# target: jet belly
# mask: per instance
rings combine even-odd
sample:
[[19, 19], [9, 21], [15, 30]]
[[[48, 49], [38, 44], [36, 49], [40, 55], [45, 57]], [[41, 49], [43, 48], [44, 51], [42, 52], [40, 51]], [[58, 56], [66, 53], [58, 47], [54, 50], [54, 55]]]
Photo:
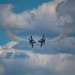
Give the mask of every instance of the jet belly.
[[36, 41], [34, 40], [32, 40], [32, 43], [36, 43]]
[[41, 40], [37, 41], [41, 43], [43, 41]]

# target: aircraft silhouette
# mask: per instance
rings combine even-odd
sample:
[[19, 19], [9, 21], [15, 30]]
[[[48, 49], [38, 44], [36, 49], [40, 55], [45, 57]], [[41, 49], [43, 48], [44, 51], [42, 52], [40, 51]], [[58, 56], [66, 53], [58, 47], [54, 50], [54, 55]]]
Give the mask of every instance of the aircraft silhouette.
[[31, 34], [29, 40], [29, 45], [31, 45], [33, 49], [33, 44], [37, 42], [34, 40], [33, 39]]
[[46, 38], [44, 34], [42, 38], [43, 39], [41, 39], [37, 41], [41, 43], [40, 47], [42, 47], [43, 43], [44, 45], [45, 43]]

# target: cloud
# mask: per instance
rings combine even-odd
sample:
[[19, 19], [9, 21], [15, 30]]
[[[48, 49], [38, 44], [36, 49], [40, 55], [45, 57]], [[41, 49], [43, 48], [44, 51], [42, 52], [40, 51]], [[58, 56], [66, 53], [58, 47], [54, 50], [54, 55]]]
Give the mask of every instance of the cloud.
[[11, 41], [11, 42], [8, 43], [2, 46], [2, 49], [10, 49], [18, 43], [16, 42]]
[[[60, 0], [56, 0], [46, 3], [44, 3], [36, 9], [31, 10], [29, 11], [25, 11], [21, 13], [17, 14], [12, 11], [12, 9], [14, 6], [10, 4], [2, 5], [0, 7], [0, 13], [1, 19], [2, 19], [0, 23], [1, 23], [0, 26], [2, 27], [6, 27], [4, 26], [10, 25], [10, 27], [13, 27], [22, 29], [31, 30], [31, 29], [38, 33], [39, 33], [39, 30], [41, 34], [42, 33], [48, 33], [54, 31], [55, 32], [59, 32], [57, 28], [59, 27], [59, 26], [55, 24], [55, 23], [57, 19], [57, 15], [56, 8], [59, 3], [63, 1], [64, 0], [58, 1]], [[42, 31], [40, 31], [41, 29]]]
[[[6, 4], [4, 5], [0, 5], [0, 16], [1, 20], [0, 21], [1, 27], [4, 27], [5, 29], [5, 26], [10, 25], [10, 27], [14, 27], [23, 28], [27, 28], [27, 25], [29, 28], [29, 23], [28, 23], [33, 16], [33, 14], [29, 12], [24, 12], [20, 14], [13, 13], [12, 10], [12, 9], [14, 6], [10, 4]], [[27, 21], [28, 21], [28, 22], [27, 23]]]
[[[50, 40], [50, 41], [55, 42], [57, 42], [61, 40], [68, 34], [70, 30], [69, 31], [70, 27], [69, 29], [69, 23], [72, 22], [72, 19], [68, 16], [64, 17], [63, 16], [60, 20], [65, 23], [63, 25], [64, 27], [62, 33], [58, 36]], [[21, 42], [19, 41], [23, 39], [20, 39], [12, 34], [9, 29], [9, 25], [8, 24], [7, 30], [7, 34], [11, 40], [19, 42]], [[36, 12], [36, 10], [31, 12], [34, 12], [32, 13]], [[39, 6], [38, 10], [39, 12], [39, 8], [40, 8]], [[41, 5], [41, 7], [42, 7], [42, 6]], [[43, 7], [44, 7], [44, 6], [43, 5]], [[42, 12], [41, 11], [41, 13], [42, 13]], [[43, 16], [44, 18], [44, 15]], [[54, 16], [54, 15], [53, 14], [53, 16]], [[67, 19], [69, 20], [66, 20]], [[38, 23], [37, 22], [37, 24], [38, 24]]]
[[[71, 15], [72, 14], [68, 14], [63, 7], [69, 8], [67, 7], [68, 1], [60, 0], [62, 1], [56, 0], [53, 1], [51, 1], [47, 3], [44, 3], [41, 5], [36, 9], [31, 10], [29, 11], [25, 11], [21, 13], [17, 14], [15, 13], [11, 10], [14, 6], [10, 4], [2, 5], [0, 7], [1, 10], [0, 13], [2, 19], [1, 22], [1, 29], [2, 27], [7, 28], [9, 26], [10, 28], [13, 27], [20, 29], [26, 29], [23, 31], [29, 30], [29, 32], [33, 33], [31, 32], [35, 32], [36, 34], [38, 33], [42, 34], [44, 33], [49, 35], [47, 36], [54, 37], [56, 34], [57, 36], [60, 32], [60, 35], [52, 39], [51, 41], [55, 42], [59, 41], [65, 37], [65, 36], [73, 31], [72, 29], [74, 26], [72, 28], [73, 19]], [[10, 33], [10, 31], [7, 31], [8, 36], [14, 41], [19, 41], [19, 39], [15, 36]], [[68, 24], [67, 29], [64, 29], [63, 26], [65, 26], [68, 22]], [[68, 28], [69, 24], [71, 28], [68, 29]], [[60, 29], [60, 25], [61, 23], [62, 27]], [[64, 19], [66, 20], [66, 24], [65, 23]], [[74, 12], [73, 10], [75, 9], [71, 10]], [[60, 16], [57, 15], [59, 14]], [[54, 36], [49, 36], [52, 35]], [[58, 20], [60, 21], [57, 21]], [[30, 31], [31, 30], [33, 31]]]
[[[75, 73], [74, 68], [75, 70], [74, 62], [75, 64], [75, 56], [71, 54], [55, 54], [51, 55], [43, 54], [34, 53], [31, 51], [22, 51], [24, 52], [30, 57], [23, 59], [19, 59], [21, 58], [14, 60], [16, 59], [6, 59], [8, 58], [2, 59], [2, 64], [1, 64], [3, 68], [4, 66], [4, 71], [2, 75], [11, 75], [9, 74], [14, 75], [12, 74], [17, 75], [17, 74], [20, 75], [37, 75], [37, 74], [41, 75], [45, 74], [43, 75], [50, 75], [48, 74], [57, 75], [64, 75], [62, 74], [67, 75], [74, 75]], [[12, 50], [8, 50], [7, 52], [11, 51]]]
[[0, 65], [0, 75], [3, 75], [4, 69], [3, 65]]
[[[3, 45], [2, 49], [5, 50], [11, 49], [12, 48], [16, 50], [21, 50], [28, 51], [26, 50], [31, 51], [35, 52], [33, 53], [46, 54], [61, 54], [59, 53], [65, 54], [63, 53], [71, 54], [75, 55], [75, 49], [74, 51], [75, 47], [75, 38], [73, 37], [67, 37], [62, 40], [58, 42], [54, 42], [46, 41], [45, 46], [44, 44], [42, 48], [40, 48], [40, 43], [36, 42], [38, 43], [34, 44], [34, 46], [33, 50], [29, 44], [29, 41], [28, 43], [21, 41], [23, 42], [18, 43], [14, 42], [10, 42], [5, 45]], [[37, 37], [36, 39], [38, 39]], [[39, 36], [39, 38], [40, 38], [40, 37]], [[46, 40], [47, 40], [47, 39], [46, 38]], [[64, 41], [65, 41], [65, 42], [64, 43]]]
[[0, 55], [2, 52], [2, 46], [0, 46]]
[[[25, 36], [26, 34], [26, 30], [31, 33], [38, 35], [37, 39], [42, 37], [38, 36], [44, 33], [47, 34], [48, 41], [51, 36], [52, 38], [56, 36], [57, 35], [61, 34], [59, 37], [53, 39], [55, 40], [53, 41], [60, 40], [59, 42], [55, 42], [55, 43], [50, 41], [45, 44], [46, 45], [41, 48], [39, 47], [39, 43], [35, 44], [35, 46], [32, 50], [31, 47], [27, 44], [29, 43], [24, 43], [23, 41], [18, 43], [16, 42], [10, 42], [5, 45], [1, 46], [0, 47], [0, 74], [3, 75], [51, 75], [74, 75], [75, 73], [75, 53], [75, 40], [74, 36], [75, 30], [74, 31], [75, 25], [74, 27], [75, 21], [74, 23], [75, 17], [74, 13], [75, 13], [74, 5], [75, 1], [71, 0], [66, 0], [66, 2], [63, 0], [53, 0], [53, 1], [46, 3], [44, 3], [37, 8], [29, 11], [25, 11], [21, 13], [17, 14], [12, 11], [12, 9], [14, 6], [10, 4], [0, 5], [0, 29], [3, 28], [7, 28], [8, 25], [10, 25], [11, 32], [9, 31], [7, 31], [9, 35], [10, 39], [11, 38], [11, 36], [13, 41], [16, 37], [12, 34], [18, 35], [20, 31], [24, 31], [23, 36], [25, 32]], [[66, 36], [66, 34], [70, 37], [66, 37], [62, 40], [60, 39], [64, 36]], [[15, 33], [18, 29], [19, 31], [16, 33]], [[67, 22], [67, 23], [65, 26], [65, 22]], [[16, 31], [13, 31], [13, 30], [15, 30], [16, 28]], [[13, 34], [10, 33], [12, 32]], [[67, 29], [68, 27], [68, 31]], [[61, 33], [62, 31], [62, 34]]]
[[[4, 50], [3, 54], [1, 55], [2, 59], [0, 59], [1, 62], [0, 63], [1, 67], [2, 65], [1, 70], [3, 67], [3, 70], [1, 72], [2, 75], [11, 75], [9, 74], [14, 75], [12, 74], [17, 75], [17, 74], [20, 75], [39, 75], [37, 74], [42, 75], [51, 75], [49, 74], [54, 75], [74, 75], [75, 73], [74, 68], [75, 70], [74, 62], [75, 64], [75, 55], [72, 53], [75, 53], [74, 49], [75, 51], [74, 37], [70, 37], [66, 38], [57, 43], [46, 43], [46, 45], [41, 49], [38, 47], [37, 47], [32, 50], [25, 50], [27, 48], [24, 48], [24, 50], [21, 49], [19, 49], [19, 45], [20, 47], [22, 43], [19, 44], [17, 42], [15, 45], [15, 42], [11, 42], [3, 46], [1, 49]], [[17, 45], [18, 44], [18, 45], [16, 49], [14, 48], [12, 48], [12, 46]], [[40, 53], [37, 52], [38, 49]], [[44, 52], [45, 50], [45, 53], [42, 53], [40, 52]], [[54, 53], [49, 53], [50, 51]], [[23, 45], [25, 46], [25, 44]], [[37, 44], [36, 46], [38, 46]], [[23, 48], [23, 46], [21, 47]], [[70, 49], [70, 53], [69, 51]], [[22, 57], [23, 55], [23, 59]]]
[[[60, 17], [62, 17], [62, 16], [70, 16], [66, 19], [69, 20], [69, 22], [70, 22], [69, 25], [70, 25], [70, 29], [71, 31], [70, 31], [71, 33], [70, 34], [75, 34], [75, 30], [74, 29], [75, 28], [75, 25], [74, 24], [75, 24], [74, 20], [75, 20], [75, 14], [74, 13], [75, 13], [75, 9], [74, 8], [75, 7], [74, 4], [75, 4], [75, 1], [74, 0], [67, 0], [66, 3], [62, 2], [58, 4], [58, 6], [57, 6], [57, 11]], [[70, 20], [72, 20], [70, 21]], [[73, 21], [71, 22], [71, 21]]]
[[[72, 16], [65, 12], [65, 11], [62, 5], [63, 4], [66, 8], [67, 4], [67, 0], [66, 2], [66, 6], [65, 3], [65, 1], [64, 0], [58, 1], [60, 0], [56, 0], [46, 3], [44, 3], [36, 9], [35, 9], [28, 11], [24, 11], [23, 13], [17, 14], [11, 11], [11, 10], [13, 6], [11, 4], [5, 5], [1, 5], [1, 11], [2, 9], [1, 13], [1, 17], [6, 20], [3, 21], [5, 22], [1, 21], [1, 25], [5, 25], [2, 23], [5, 23], [7, 29], [8, 26], [12, 27], [11, 26], [20, 29], [18, 28], [23, 29], [27, 29], [24, 31], [29, 30], [33, 29], [32, 30], [32, 31], [33, 32], [29, 31], [30, 32], [32, 33], [32, 32], [36, 33], [40, 34], [38, 33], [42, 34], [40, 33], [44, 34], [42, 33], [48, 34], [48, 36], [53, 37], [56, 35], [58, 35], [60, 32], [60, 35], [50, 40], [53, 42], [56, 42], [61, 40], [62, 39], [66, 36], [67, 36], [67, 34], [71, 33], [72, 35], [73, 30], [72, 30], [74, 26], [70, 24], [74, 23], [73, 22], [73, 20]], [[17, 37], [11, 34], [9, 30], [7, 30], [7, 33], [10, 38], [14, 41], [20, 41]], [[61, 28], [59, 27], [61, 23], [62, 27]], [[6, 15], [8, 14], [8, 19], [7, 21], [7, 17]], [[2, 13], [6, 11], [7, 13]], [[57, 15], [60, 14], [60, 17]], [[54, 36], [51, 36], [49, 35], [53, 35]], [[7, 8], [6, 10], [4, 9]], [[62, 9], [63, 9], [63, 11], [61, 10]], [[66, 25], [67, 23], [67, 26], [64, 25]], [[61, 7], [62, 7], [62, 8], [59, 8]], [[57, 8], [57, 12], [56, 10]], [[4, 14], [5, 16], [3, 16]], [[70, 25], [70, 29], [69, 27]], [[58, 20], [60, 21], [57, 21]], [[65, 23], [66, 21], [66, 24]]]
[[[31, 32], [35, 32], [37, 34], [41, 33], [40, 34], [44, 33], [47, 34], [51, 35], [49, 34], [54, 34], [54, 36], [62, 32], [63, 31], [63, 27], [60, 27], [61, 22], [57, 22], [59, 16], [58, 15], [59, 13], [61, 18], [63, 14], [64, 16], [64, 13], [66, 13], [65, 16], [68, 16], [69, 15], [70, 17], [68, 17], [69, 22], [71, 17], [72, 19], [74, 19], [72, 15], [72, 14], [67, 14], [69, 13], [64, 11], [67, 11], [63, 8], [66, 8], [67, 10], [69, 9], [68, 5], [68, 3], [70, 7], [71, 6], [69, 1], [66, 1], [66, 2], [63, 0], [53, 0], [55, 1], [51, 1], [47, 3], [44, 3], [37, 8], [29, 11], [25, 11], [21, 13], [17, 14], [12, 11], [12, 9], [14, 6], [10, 4], [0, 5], [0, 19], [1, 17], [0, 22], [0, 28], [4, 28], [8, 26], [6, 25], [10, 25], [10, 27], [12, 27], [20, 29], [24, 29], [24, 31], [28, 30], [30, 31], [31, 29]], [[74, 14], [74, 11], [73, 10], [75, 9], [71, 9]], [[73, 2], [72, 0], [71, 5]], [[72, 25], [71, 26], [73, 29]], [[72, 6], [73, 8], [73, 5]], [[60, 21], [60, 18], [59, 19]]]
[[[12, 50], [11, 49], [4, 52], [3, 52], [3, 54], [1, 55], [1, 59], [24, 59], [30, 57], [27, 54], [26, 55], [24, 51], [19, 51], [18, 49], [17, 51], [14, 51], [14, 49], [12, 49]], [[11, 51], [10, 51], [11, 50]]]

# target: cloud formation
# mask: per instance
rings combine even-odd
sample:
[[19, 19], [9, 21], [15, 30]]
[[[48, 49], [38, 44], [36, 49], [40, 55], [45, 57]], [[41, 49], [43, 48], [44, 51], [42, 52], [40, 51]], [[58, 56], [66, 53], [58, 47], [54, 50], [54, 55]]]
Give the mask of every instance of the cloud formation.
[[0, 5], [0, 11], [1, 9], [0, 14], [2, 21], [0, 23], [1, 23], [0, 26], [3, 27], [3, 25], [7, 25], [6, 26], [10, 25], [10, 27], [20, 28], [24, 29], [22, 28], [27, 29], [32, 29], [36, 31], [37, 33], [39, 28], [40, 31], [42, 28], [42, 33], [43, 31], [46, 32], [44, 31], [45, 29], [47, 33], [48, 31], [52, 31], [56, 32], [54, 31], [58, 32], [58, 29], [57, 31], [56, 26], [59, 26], [55, 24], [56, 21], [58, 17], [57, 16], [56, 8], [59, 3], [63, 1], [64, 0], [58, 1], [60, 0], [55, 0], [47, 3], [45, 3], [43, 4], [36, 9], [31, 10], [29, 11], [25, 11], [19, 14], [14, 13], [12, 10], [12, 9], [14, 6], [10, 4], [2, 5]]
[[[62, 39], [68, 34], [73, 32], [74, 34], [74, 31], [72, 29], [74, 26], [70, 24], [73, 24], [73, 19], [71, 15], [72, 14], [68, 14], [63, 7], [63, 5], [66, 7], [68, 3], [68, 1], [60, 0], [62, 1], [56, 0], [55, 0], [47, 3], [45, 3], [43, 4], [36, 9], [35, 9], [28, 11], [24, 11], [23, 13], [17, 14], [11, 11], [11, 10], [13, 6], [10, 4], [6, 5], [2, 5], [0, 6], [4, 8], [0, 9], [2, 10], [1, 13], [1, 18], [3, 18], [3, 21], [1, 21], [1, 25], [5, 25], [6, 25], [6, 29], [8, 26], [17, 28], [20, 29], [18, 28], [23, 29], [25, 29], [25, 31], [27, 30], [31, 30], [36, 33], [45, 33], [49, 35], [47, 36], [53, 35], [51, 34], [55, 34], [53, 37], [58, 34], [60, 33], [60, 35], [56, 37], [49, 41], [55, 42], [60, 41]], [[14, 41], [19, 41], [17, 42], [21, 41], [15, 36], [10, 33], [10, 31], [8, 31], [9, 29], [7, 31], [8, 36]], [[8, 13], [3, 13], [3, 12], [7, 12]], [[63, 11], [61, 10], [62, 8], [63, 10]], [[62, 25], [62, 27], [59, 26]], [[6, 10], [4, 9], [7, 8]], [[7, 17], [8, 15], [8, 19]], [[2, 27], [4, 26], [0, 26]], [[70, 27], [72, 28], [69, 28]]]
[[[54, 75], [64, 75], [62, 74], [67, 75], [74, 75], [75, 73], [74, 68], [75, 70], [74, 62], [75, 64], [75, 56], [71, 54], [65, 54], [67, 53], [63, 54], [59, 53], [61, 54], [51, 54], [53, 55], [43, 54], [33, 53], [32, 51], [28, 51], [20, 50], [22, 51], [17, 50], [15, 50], [12, 48], [10, 49], [8, 49], [4, 54], [4, 56], [3, 54], [4, 59], [2, 59], [0, 65], [1, 63], [0, 67], [1, 65], [0, 70], [1, 68], [0, 73], [1, 74], [2, 72], [2, 75], [11, 75], [9, 74], [14, 75], [12, 74], [17, 75], [17, 74], [20, 75], [36, 75], [40, 74], [38, 75], [44, 75], [42, 74], [47, 75], [51, 74]], [[25, 59], [20, 59], [19, 55], [17, 60], [16, 58], [17, 54], [20, 54], [21, 57], [21, 53], [23, 52], [23, 54], [25, 53], [28, 57], [23, 58]], [[9, 53], [13, 55], [10, 57]], [[14, 58], [11, 57], [13, 56]], [[11, 58], [13, 59], [10, 59]]]
[[[14, 6], [10, 4], [0, 5], [0, 29], [9, 28], [6, 26], [10, 25], [10, 29], [9, 31], [8, 29], [7, 31], [8, 35], [13, 41], [20, 40], [20, 38], [16, 39], [18, 38], [12, 34], [11, 33], [10, 31], [11, 30], [14, 34], [15, 31], [12, 31], [11, 29], [14, 28], [19, 30], [28, 30], [34, 32], [34, 30], [37, 36], [38, 34], [38, 38], [36, 39], [40, 38], [39, 35], [41, 35], [43, 33], [47, 34], [49, 39], [49, 37], [53, 37], [51, 38], [55, 37], [57, 35], [62, 34], [58, 37], [53, 39], [52, 41], [60, 41], [58, 42], [52, 43], [51, 41], [47, 42], [45, 46], [42, 47], [44, 48], [39, 48], [39, 43], [35, 44], [35, 48], [31, 49], [31, 48], [27, 43], [21, 42], [20, 43], [14, 42], [10, 42], [5, 45], [1, 46], [0, 47], [0, 75], [51, 75], [74, 75], [75, 73], [75, 38], [75, 21], [74, 23], [75, 17], [75, 5], [74, 7], [75, 1], [73, 0], [54, 0], [47, 3], [44, 3], [37, 8], [29, 11], [25, 11], [21, 13], [17, 14], [12, 11], [12, 9]], [[70, 37], [64, 37], [62, 36], [66, 36], [66, 34]], [[66, 21], [66, 25], [65, 23]], [[63, 38], [65, 39], [62, 39]]]

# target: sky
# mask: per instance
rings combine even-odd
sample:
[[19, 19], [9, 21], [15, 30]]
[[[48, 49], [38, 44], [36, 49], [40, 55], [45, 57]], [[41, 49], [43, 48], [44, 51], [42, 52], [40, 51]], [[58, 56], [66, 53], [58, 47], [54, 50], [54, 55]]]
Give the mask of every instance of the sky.
[[[73, 0], [5, 0], [0, 0], [0, 75], [74, 75], [75, 73], [75, 1]], [[42, 48], [40, 48], [40, 43], [37, 41], [42, 38], [43, 34], [45, 34], [46, 39], [45, 46], [44, 44]], [[33, 49], [30, 44], [29, 46], [29, 40], [31, 34], [34, 40], [36, 40], [36, 44], [35, 42]]]
[[[16, 1], [15, 0], [6, 0], [6, 1], [5, 0], [2, 0], [0, 1], [0, 5], [2, 5], [2, 4], [12, 4], [14, 6], [13, 12], [15, 12], [15, 13], [20, 13], [27, 10], [31, 10], [31, 9], [36, 8], [38, 7], [38, 5], [41, 5], [43, 2], [48, 2], [49, 0], [42, 0], [40, 1], [40, 0], [32, 0], [31, 2], [30, 0], [25, 0], [25, 1], [24, 0], [16, 0]], [[6, 35], [6, 32], [4, 30], [3, 31], [1, 29], [0, 36], [1, 36], [1, 39], [0, 40], [1, 42], [0, 43], [2, 45], [10, 41], [10, 39], [8, 38], [8, 36]], [[7, 39], [4, 39], [4, 37]], [[3, 39], [4, 39], [4, 40]]]

